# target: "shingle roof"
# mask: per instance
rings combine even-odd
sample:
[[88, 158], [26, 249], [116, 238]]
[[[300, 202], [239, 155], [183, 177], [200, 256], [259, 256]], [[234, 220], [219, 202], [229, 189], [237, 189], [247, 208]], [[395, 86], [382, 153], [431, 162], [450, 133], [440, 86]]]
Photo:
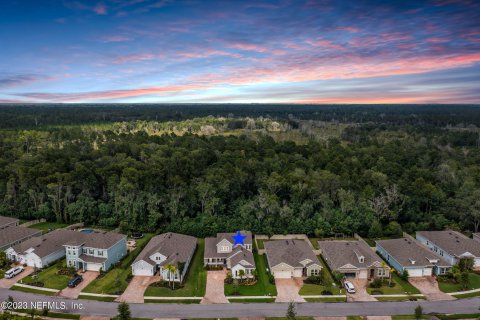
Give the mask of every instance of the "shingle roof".
[[11, 224], [11, 223], [18, 222], [19, 219], [10, 217], [0, 216], [0, 227]]
[[[255, 267], [255, 263], [254, 259], [253, 254], [252, 252], [238, 245], [230, 255], [230, 262], [232, 267], [240, 263], [242, 266], [247, 267], [251, 267], [249, 268]], [[241, 263], [242, 259], [243, 260], [248, 263], [247, 264]]]
[[[371, 267], [375, 263], [381, 265], [382, 260], [370, 247], [363, 242], [359, 241], [348, 241], [337, 240], [333, 241], [317, 241], [322, 252], [322, 255], [329, 266], [333, 271], [347, 265], [351, 265], [359, 269]], [[360, 255], [364, 257], [363, 263], [359, 260]]]
[[264, 242], [264, 246], [267, 254], [270, 265], [271, 268], [281, 263], [285, 263], [293, 267], [305, 267], [299, 262], [309, 259], [313, 262], [308, 263], [307, 266], [314, 263], [320, 265], [320, 263], [318, 259], [308, 244], [303, 240], [277, 240], [273, 241], [268, 241]]
[[161, 263], [163, 265], [171, 263], [176, 265], [179, 262], [186, 262], [195, 248], [197, 243], [197, 239], [191, 236], [169, 232], [169, 233], [160, 234], [152, 238], [147, 245], [137, 257], [134, 262], [135, 263], [141, 260], [155, 266], [155, 262], [148, 258], [155, 253], [159, 253], [167, 257], [167, 259]]
[[64, 250], [63, 245], [75, 243], [73, 244], [83, 243], [88, 247], [103, 249], [107, 249], [125, 237], [124, 235], [112, 232], [104, 232], [106, 233], [99, 232], [85, 233], [76, 231], [61, 229], [56, 229], [40, 237], [34, 237], [13, 247], [14, 250], [18, 253], [22, 253], [31, 248], [33, 248], [36, 255], [42, 258], [60, 250]]
[[[417, 242], [411, 239], [403, 238], [397, 239], [379, 240], [375, 242], [387, 251], [389, 255], [404, 267], [421, 266], [431, 266], [435, 264], [439, 266], [450, 266], [450, 264], [441, 257]], [[433, 263], [433, 261], [438, 261], [437, 263]]]
[[80, 259], [85, 262], [90, 263], [104, 263], [108, 259], [104, 257], [99, 257], [91, 256], [83, 254], [79, 256], [79, 260]]
[[[236, 235], [238, 233], [217, 233], [217, 243], [224, 239], [226, 239], [233, 244], [234, 243], [234, 239], [232, 237]], [[244, 244], [252, 244], [253, 242], [252, 237], [252, 233], [249, 231], [241, 230], [243, 231], [240, 231], [243, 236], [247, 236], [246, 237], [244, 240]]]
[[465, 253], [468, 252], [472, 254], [477, 257], [480, 257], [480, 246], [478, 242], [472, 239], [471, 239], [460, 233], [455, 231], [446, 230], [444, 231], [418, 231], [417, 233], [444, 250], [451, 255], [460, 256]]
[[477, 241], [480, 241], [480, 233], [474, 233], [473, 235], [473, 239]]
[[0, 248], [11, 245], [17, 241], [30, 237], [37, 235], [41, 235], [41, 231], [39, 230], [28, 228], [17, 226], [8, 226], [0, 228]]
[[[217, 253], [217, 244], [224, 239], [228, 240], [232, 245], [234, 242], [232, 236], [237, 234], [235, 233], [218, 233], [216, 237], [205, 238], [205, 245], [204, 258], [225, 258], [229, 257], [232, 253]], [[246, 231], [242, 230], [241, 234], [247, 237], [244, 240], [244, 244], [252, 244], [252, 234], [250, 231]]]

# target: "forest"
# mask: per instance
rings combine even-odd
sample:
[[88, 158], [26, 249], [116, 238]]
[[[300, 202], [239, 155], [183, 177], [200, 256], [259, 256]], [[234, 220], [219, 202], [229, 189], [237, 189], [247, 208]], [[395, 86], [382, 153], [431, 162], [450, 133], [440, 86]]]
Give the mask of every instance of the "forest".
[[0, 215], [15, 216], [23, 219], [44, 218], [48, 220], [67, 223], [83, 222], [88, 225], [109, 229], [120, 227], [121, 231], [176, 231], [201, 237], [245, 228], [255, 233], [304, 233], [318, 237], [357, 233], [369, 237], [397, 236], [404, 232], [450, 228], [468, 232], [480, 231], [480, 107], [467, 105], [331, 105], [0, 105]]

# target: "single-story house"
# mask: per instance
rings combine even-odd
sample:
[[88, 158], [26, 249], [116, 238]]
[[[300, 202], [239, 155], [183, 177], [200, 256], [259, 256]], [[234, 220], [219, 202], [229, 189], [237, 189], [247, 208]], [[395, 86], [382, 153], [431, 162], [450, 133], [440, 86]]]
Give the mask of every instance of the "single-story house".
[[73, 236], [67, 241], [63, 243], [66, 253], [66, 258], [67, 266], [72, 266], [76, 269], [80, 269], [84, 271], [105, 271], [111, 268], [111, 266], [119, 262], [127, 253], [127, 236], [119, 233], [102, 231], [82, 232], [73, 231]]
[[363, 241], [359, 240], [353, 241], [336, 240], [334, 241], [318, 241], [322, 256], [329, 267], [332, 271], [344, 274], [348, 278], [368, 279], [388, 277], [389, 275], [389, 268], [377, 254]]
[[478, 242], [462, 234], [462, 233], [450, 230], [443, 231], [416, 231], [416, 239], [431, 250], [438, 254], [451, 264], [453, 265], [457, 264], [460, 259], [466, 257], [474, 259], [474, 268], [480, 268], [480, 246]]
[[[132, 265], [131, 264], [133, 276], [152, 276], [159, 272], [163, 280], [182, 282], [186, 274], [197, 246], [197, 239], [191, 236], [168, 232], [156, 236], [151, 239], [147, 245], [137, 257]], [[173, 275], [166, 267], [168, 265], [172, 265], [176, 267], [176, 271]]]
[[77, 269], [97, 271], [101, 270], [108, 270], [114, 264], [120, 261], [127, 251], [126, 240], [126, 236], [112, 232], [98, 232], [96, 231], [89, 233], [61, 229], [57, 229], [42, 236], [32, 238], [17, 245], [15, 245], [6, 250], [6, 254], [8, 259], [33, 267], [42, 268], [66, 256], [67, 266], [71, 266]]
[[8, 259], [29, 266], [39, 268], [43, 268], [65, 256], [65, 249], [62, 244], [69, 240], [75, 231], [63, 230], [59, 229], [48, 233], [39, 237], [34, 237], [19, 244], [13, 246], [7, 249], [6, 254]]
[[19, 224], [19, 219], [10, 217], [0, 216], [0, 228], [2, 228], [10, 226], [18, 226]]
[[0, 227], [0, 251], [4, 251], [11, 247], [27, 240], [33, 237], [41, 236], [42, 232], [40, 230], [22, 227], [20, 226], [9, 225], [6, 227]]
[[480, 233], [474, 233], [473, 235], [473, 239], [480, 242]]
[[412, 238], [400, 238], [396, 239], [380, 240], [376, 241], [376, 250], [388, 263], [400, 273], [402, 273], [406, 269], [410, 277], [415, 277], [432, 276], [433, 274], [440, 275], [447, 273], [452, 265], [441, 257], [428, 249], [416, 241]]
[[236, 244], [233, 237], [237, 235], [236, 233], [218, 233], [216, 237], [205, 238], [204, 266], [223, 266], [230, 270], [233, 278], [247, 277], [249, 278], [253, 276], [252, 272], [255, 270], [255, 263], [252, 251], [253, 247], [253, 239], [251, 231], [239, 231], [245, 237], [242, 244]]
[[320, 274], [322, 267], [317, 257], [310, 246], [303, 240], [276, 240], [264, 242], [265, 252], [267, 258], [267, 262], [271, 273], [275, 278], [283, 278], [304, 277], [316, 275]]

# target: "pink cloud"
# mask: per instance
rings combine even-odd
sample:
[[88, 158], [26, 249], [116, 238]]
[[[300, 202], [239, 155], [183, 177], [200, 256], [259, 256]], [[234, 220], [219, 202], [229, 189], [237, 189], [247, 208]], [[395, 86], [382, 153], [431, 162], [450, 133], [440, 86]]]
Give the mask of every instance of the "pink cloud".
[[356, 27], [337, 27], [336, 30], [340, 31], [344, 31], [352, 33], [355, 33], [360, 31], [360, 29]]
[[342, 46], [338, 44], [332, 42], [332, 41], [319, 38], [315, 40], [310, 40], [304, 41], [307, 43], [311, 45], [311, 46], [324, 48], [326, 49], [338, 50], [342, 50], [346, 49]]
[[101, 15], [106, 15], [107, 13], [107, 8], [104, 4], [100, 3], [99, 3], [93, 7], [93, 10], [96, 14]]
[[227, 47], [242, 50], [246, 51], [265, 52], [269, 50], [266, 47], [251, 43], [240, 42], [236, 42], [238, 43], [235, 43], [227, 45]]
[[212, 49], [198, 49], [192, 52], [188, 52], [178, 53], [177, 55], [181, 57], [192, 58], [204, 58], [212, 56], [227, 56], [235, 58], [241, 58], [241, 55], [225, 51], [218, 50]]
[[120, 56], [114, 58], [113, 63], [117, 64], [121, 64], [135, 62], [149, 61], [155, 59], [156, 56], [154, 54], [146, 53], [144, 54], [132, 54]]
[[117, 42], [123, 42], [130, 41], [133, 39], [131, 38], [126, 36], [120, 35], [109, 35], [111, 36], [106, 36], [101, 38], [101, 41], [106, 43]]

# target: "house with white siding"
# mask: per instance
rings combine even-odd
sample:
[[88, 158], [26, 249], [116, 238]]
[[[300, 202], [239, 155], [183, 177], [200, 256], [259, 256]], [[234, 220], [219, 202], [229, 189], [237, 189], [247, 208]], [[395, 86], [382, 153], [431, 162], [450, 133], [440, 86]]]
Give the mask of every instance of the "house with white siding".
[[474, 268], [480, 268], [480, 243], [466, 236], [459, 232], [451, 230], [445, 230], [443, 231], [416, 231], [416, 239], [431, 250], [442, 257], [451, 264], [454, 265], [458, 263], [461, 258], [472, 258], [474, 262]]
[[[170, 232], [154, 236], [147, 245], [137, 257], [132, 265], [132, 274], [135, 276], [153, 276], [159, 272], [163, 280], [179, 282], [182, 283], [188, 270], [197, 246], [197, 239], [194, 237]], [[175, 272], [173, 273], [166, 267], [170, 265], [175, 266]]]

